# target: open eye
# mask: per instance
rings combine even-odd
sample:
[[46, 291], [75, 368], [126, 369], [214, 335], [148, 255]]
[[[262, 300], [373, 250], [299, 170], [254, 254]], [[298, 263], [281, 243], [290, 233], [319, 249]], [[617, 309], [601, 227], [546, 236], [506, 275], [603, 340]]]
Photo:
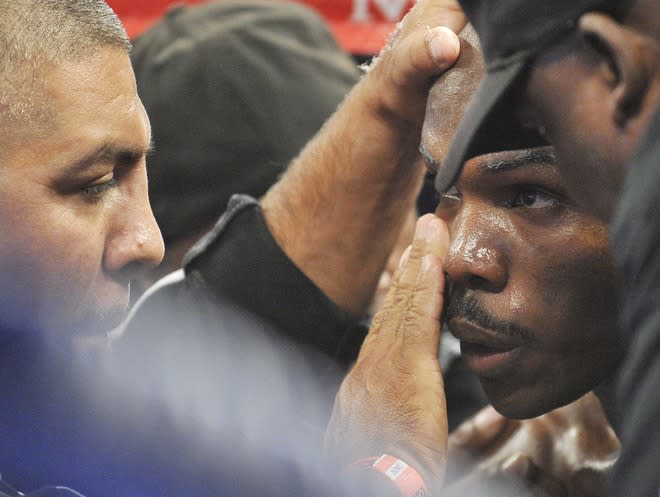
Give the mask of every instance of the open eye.
[[90, 185], [86, 186], [81, 189], [83, 195], [93, 200], [100, 200], [106, 192], [113, 188], [117, 185], [117, 181], [114, 176], [109, 179], [105, 181], [94, 183]]
[[519, 190], [512, 201], [512, 207], [522, 207], [532, 209], [542, 209], [555, 207], [560, 204], [560, 200], [554, 195], [542, 189], [531, 187], [524, 187]]

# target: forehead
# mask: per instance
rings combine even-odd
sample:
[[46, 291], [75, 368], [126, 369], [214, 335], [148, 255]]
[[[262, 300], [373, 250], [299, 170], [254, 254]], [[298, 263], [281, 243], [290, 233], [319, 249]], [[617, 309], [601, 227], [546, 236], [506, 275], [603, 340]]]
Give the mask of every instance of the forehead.
[[72, 151], [96, 146], [100, 143], [106, 143], [123, 148], [144, 148], [150, 137], [150, 129], [146, 114], [137, 94], [135, 79], [128, 55], [123, 50], [116, 48], [102, 48], [96, 54], [77, 60], [65, 61], [49, 69], [45, 75], [43, 106], [48, 106], [49, 122], [45, 133], [39, 133], [34, 137], [36, 141], [49, 142], [52, 157]]

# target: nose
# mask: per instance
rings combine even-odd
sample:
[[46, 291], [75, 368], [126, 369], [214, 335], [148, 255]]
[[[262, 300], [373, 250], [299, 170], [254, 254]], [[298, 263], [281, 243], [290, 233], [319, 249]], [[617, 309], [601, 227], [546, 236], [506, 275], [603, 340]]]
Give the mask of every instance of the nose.
[[496, 293], [502, 291], [507, 283], [508, 275], [506, 251], [506, 238], [498, 220], [486, 215], [486, 210], [464, 204], [448, 222], [450, 237], [450, 244], [445, 261], [445, 270], [448, 276], [455, 284], [474, 290], [481, 290]]
[[149, 202], [146, 175], [146, 171], [139, 171], [135, 182], [127, 187], [121, 205], [117, 207], [111, 218], [110, 234], [106, 243], [104, 258], [104, 266], [106, 271], [112, 274], [124, 273], [126, 278], [133, 278], [136, 273], [155, 268], [162, 261], [164, 254], [164, 242]]

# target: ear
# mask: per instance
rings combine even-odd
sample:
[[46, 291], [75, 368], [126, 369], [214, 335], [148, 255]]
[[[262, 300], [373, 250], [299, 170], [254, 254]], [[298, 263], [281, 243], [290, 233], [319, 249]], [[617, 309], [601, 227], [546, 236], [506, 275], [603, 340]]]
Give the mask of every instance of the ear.
[[598, 59], [603, 72], [603, 78], [612, 90], [609, 103], [616, 126], [623, 127], [640, 112], [644, 99], [652, 81], [655, 63], [655, 52], [649, 44], [649, 40], [638, 33], [621, 24], [606, 14], [595, 12], [588, 12], [581, 17], [578, 26], [578, 32], [586, 48]]

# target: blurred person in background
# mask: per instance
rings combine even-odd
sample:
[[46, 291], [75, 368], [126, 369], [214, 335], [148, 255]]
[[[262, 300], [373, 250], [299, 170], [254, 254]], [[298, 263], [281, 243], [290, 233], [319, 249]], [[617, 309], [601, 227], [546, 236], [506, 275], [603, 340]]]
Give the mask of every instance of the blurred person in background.
[[161, 276], [180, 268], [184, 255], [200, 237], [212, 228], [233, 194], [245, 194], [259, 199], [278, 180], [289, 163], [335, 110], [344, 97], [359, 79], [359, 72], [351, 57], [340, 49], [322, 18], [303, 6], [287, 2], [229, 1], [191, 7], [178, 6], [169, 10], [163, 19], [134, 41], [131, 57], [141, 99], [150, 118], [155, 146], [148, 161], [150, 201], [165, 242], [165, 258], [157, 270], [145, 276], [134, 299]]

